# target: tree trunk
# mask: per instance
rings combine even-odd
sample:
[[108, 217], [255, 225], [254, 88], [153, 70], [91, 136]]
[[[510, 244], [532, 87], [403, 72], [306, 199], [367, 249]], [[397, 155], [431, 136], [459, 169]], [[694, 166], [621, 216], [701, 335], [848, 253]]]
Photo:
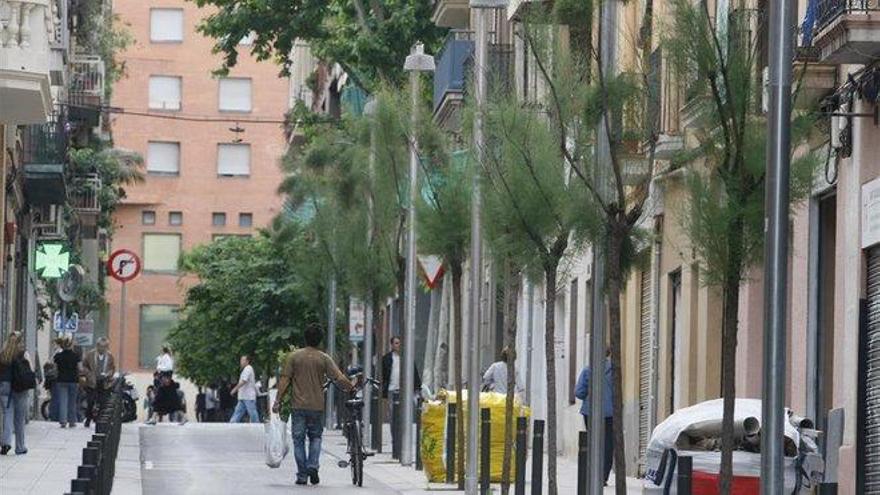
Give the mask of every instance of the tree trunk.
[[462, 347], [463, 343], [462, 332], [463, 318], [462, 305], [462, 266], [460, 262], [451, 263], [453, 290], [454, 324], [454, 372], [456, 399], [458, 412], [456, 419], [456, 448], [455, 459], [456, 463], [454, 467], [459, 490], [464, 490], [464, 416], [462, 394], [463, 385], [462, 366]]
[[557, 481], [557, 419], [555, 353], [555, 313], [558, 258], [545, 264], [545, 353], [547, 380], [547, 412], [545, 436], [547, 441], [547, 467], [548, 495], [558, 495]]
[[507, 260], [505, 268], [504, 343], [507, 353], [507, 387], [505, 407], [505, 437], [502, 472], [501, 495], [508, 495], [511, 482], [511, 462], [514, 437], [514, 399], [516, 388], [516, 372], [515, 368], [517, 320], [517, 304], [520, 292], [521, 280], [518, 270], [514, 269], [511, 262]]
[[726, 495], [730, 493], [732, 482], [732, 455], [735, 445], [734, 428], [735, 384], [738, 314], [739, 298], [739, 278], [727, 277], [724, 283], [723, 293], [722, 340], [722, 353], [721, 357], [722, 375], [723, 416], [722, 425], [722, 447], [720, 481], [720, 493]]
[[[623, 247], [624, 232], [622, 227], [612, 227], [608, 241], [607, 258], [607, 291], [610, 337], [613, 396], [612, 401], [613, 410], [612, 431], [604, 434], [613, 434], [614, 444], [613, 454], [614, 460], [615, 484], [615, 494], [620, 495], [626, 495], [627, 491], [626, 482], [626, 465], [623, 426], [622, 384], [622, 351], [621, 347], [622, 333], [621, 310], [620, 300], [623, 283], [623, 274], [620, 255]], [[599, 369], [596, 365], [592, 365], [593, 369], [592, 375], [593, 379], [604, 376], [604, 366]]]

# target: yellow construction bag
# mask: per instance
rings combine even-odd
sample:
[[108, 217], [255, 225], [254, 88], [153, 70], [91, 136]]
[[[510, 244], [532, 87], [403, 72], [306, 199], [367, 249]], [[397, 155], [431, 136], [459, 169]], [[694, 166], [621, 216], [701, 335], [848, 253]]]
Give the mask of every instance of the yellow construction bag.
[[[448, 403], [457, 403], [456, 393], [441, 391], [437, 400], [428, 402], [423, 405], [421, 425], [422, 433], [421, 456], [429, 482], [444, 482], [446, 478], [446, 461], [445, 454], [447, 413]], [[480, 397], [480, 407], [490, 409], [490, 478], [492, 482], [500, 482], [502, 477], [503, 457], [505, 441], [505, 413], [506, 395], [492, 392], [481, 392]], [[513, 464], [515, 457], [515, 438], [516, 418], [520, 416], [530, 417], [530, 409], [515, 398], [513, 410], [514, 419], [508, 440], [514, 448], [511, 454], [511, 479], [513, 476]], [[465, 437], [467, 437], [467, 408], [463, 407], [459, 414], [465, 414]], [[463, 391], [463, 397], [467, 406], [467, 391]]]

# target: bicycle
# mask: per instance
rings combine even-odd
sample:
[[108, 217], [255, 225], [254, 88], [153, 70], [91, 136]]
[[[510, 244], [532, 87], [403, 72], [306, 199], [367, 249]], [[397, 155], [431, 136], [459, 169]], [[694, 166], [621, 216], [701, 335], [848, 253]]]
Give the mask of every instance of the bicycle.
[[[347, 440], [347, 452], [349, 456], [349, 461], [341, 460], [337, 463], [340, 468], [351, 467], [353, 486], [363, 487], [363, 467], [364, 459], [375, 454], [366, 450], [363, 439], [363, 413], [364, 402], [362, 392], [366, 384], [371, 385], [375, 390], [379, 390], [379, 382], [372, 378], [363, 376], [362, 372], [355, 373], [349, 373], [349, 378], [364, 378], [356, 381], [355, 388], [348, 392], [348, 398], [345, 402], [345, 406], [348, 412], [347, 418], [343, 425], [343, 433]], [[334, 381], [328, 379], [322, 387], [326, 391], [331, 383], [339, 390], [344, 393]]]

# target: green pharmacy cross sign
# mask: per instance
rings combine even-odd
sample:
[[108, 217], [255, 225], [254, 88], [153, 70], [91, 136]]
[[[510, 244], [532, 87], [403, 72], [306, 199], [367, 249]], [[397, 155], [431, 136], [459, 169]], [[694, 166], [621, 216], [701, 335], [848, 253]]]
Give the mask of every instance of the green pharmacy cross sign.
[[59, 278], [69, 269], [70, 253], [64, 250], [65, 246], [60, 243], [43, 243], [36, 249], [35, 258], [35, 270], [41, 273], [41, 277], [49, 279]]

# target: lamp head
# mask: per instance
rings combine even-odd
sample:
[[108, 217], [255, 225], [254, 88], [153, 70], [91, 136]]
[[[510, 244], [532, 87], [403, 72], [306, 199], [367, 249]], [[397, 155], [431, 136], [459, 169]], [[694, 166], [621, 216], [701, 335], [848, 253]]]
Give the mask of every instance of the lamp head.
[[424, 46], [420, 41], [414, 45], [410, 55], [407, 55], [404, 66], [404, 70], [410, 72], [433, 72], [435, 69], [435, 65], [434, 58], [430, 55], [424, 53]]

